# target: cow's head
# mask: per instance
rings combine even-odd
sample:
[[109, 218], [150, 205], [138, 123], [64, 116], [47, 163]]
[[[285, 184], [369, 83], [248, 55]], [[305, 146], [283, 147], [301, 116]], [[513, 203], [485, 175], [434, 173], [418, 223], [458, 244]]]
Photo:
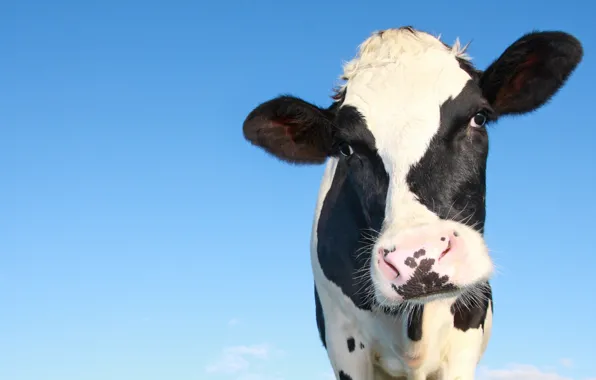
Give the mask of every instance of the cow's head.
[[[457, 42], [452, 48], [431, 35], [406, 27], [375, 33], [360, 46], [359, 55], [345, 66], [342, 78], [346, 83], [338, 90], [332, 106], [324, 109], [292, 96], [277, 97], [258, 106], [248, 115], [243, 128], [245, 137], [251, 142], [286, 162], [302, 164], [319, 164], [330, 158], [335, 161], [334, 188], [327, 195], [318, 227], [319, 255], [334, 256], [338, 262], [349, 260], [356, 276], [363, 268], [378, 305], [393, 306], [407, 301], [424, 302], [430, 299], [457, 295], [487, 281], [492, 274], [493, 265], [483, 238], [485, 215], [485, 176], [488, 148], [487, 125], [506, 115], [529, 113], [544, 105], [564, 84], [581, 59], [583, 52], [580, 42], [571, 35], [560, 32], [536, 32], [525, 35], [510, 46], [484, 71], [474, 69]], [[377, 231], [375, 238], [362, 255], [362, 236], [369, 231]]]

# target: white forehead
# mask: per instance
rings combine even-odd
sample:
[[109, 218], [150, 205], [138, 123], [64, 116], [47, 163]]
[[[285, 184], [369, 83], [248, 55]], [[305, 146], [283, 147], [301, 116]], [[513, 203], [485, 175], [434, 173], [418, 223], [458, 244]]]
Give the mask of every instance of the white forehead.
[[[457, 97], [471, 77], [459, 64], [458, 59], [466, 59], [457, 41], [452, 49], [446, 46], [437, 38], [424, 32], [405, 29], [390, 29], [380, 33], [376, 33], [363, 42], [356, 57], [345, 65], [342, 77], [346, 82], [342, 89], [346, 90], [344, 104], [356, 107], [365, 118], [368, 127], [374, 135], [379, 154], [391, 179], [387, 205], [392, 205], [391, 198], [397, 197], [409, 197], [413, 195], [403, 193], [408, 170], [423, 157], [431, 140], [440, 127], [440, 106], [449, 99]], [[396, 186], [400, 189], [397, 195]]]
[[356, 57], [345, 65], [342, 77], [347, 83], [343, 86], [346, 91], [344, 104], [356, 107], [365, 117], [368, 128], [372, 131], [377, 143], [377, 148], [382, 157], [392, 161], [393, 152], [404, 151], [396, 146], [406, 144], [419, 154], [407, 158], [400, 153], [399, 161], [411, 165], [423, 154], [428, 143], [438, 130], [440, 121], [440, 107], [447, 99], [457, 97], [471, 77], [465, 70], [461, 69], [457, 58], [466, 59], [458, 41], [450, 49], [437, 38], [424, 32], [405, 29], [390, 29], [380, 33], [375, 33], [362, 43]]

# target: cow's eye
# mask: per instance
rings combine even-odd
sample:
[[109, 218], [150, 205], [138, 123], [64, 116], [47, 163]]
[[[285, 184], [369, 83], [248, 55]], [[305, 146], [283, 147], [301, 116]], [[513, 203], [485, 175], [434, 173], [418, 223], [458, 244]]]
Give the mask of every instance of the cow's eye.
[[488, 118], [485, 112], [479, 112], [474, 115], [474, 117], [470, 120], [469, 125], [472, 127], [476, 128], [480, 128], [484, 127], [486, 123]]
[[351, 146], [350, 145], [346, 143], [342, 143], [339, 147], [339, 151], [343, 156], [348, 157], [352, 155], [353, 154], [353, 150]]

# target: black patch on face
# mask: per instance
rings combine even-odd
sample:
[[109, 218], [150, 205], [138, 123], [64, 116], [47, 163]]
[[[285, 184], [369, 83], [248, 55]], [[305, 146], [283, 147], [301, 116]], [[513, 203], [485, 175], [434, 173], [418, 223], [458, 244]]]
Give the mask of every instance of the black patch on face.
[[359, 347], [360, 345], [360, 349], [364, 349], [365, 347], [365, 346], [361, 341]]
[[435, 262], [435, 259], [426, 258], [421, 260], [419, 264], [416, 263], [415, 259], [410, 257], [412, 259], [415, 269], [414, 273], [410, 279], [404, 284], [398, 287], [392, 285], [392, 287], [396, 293], [403, 297], [404, 300], [412, 299], [418, 297], [431, 294], [444, 293], [458, 289], [453, 284], [449, 283], [449, 277], [446, 275], [439, 277], [438, 273], [431, 271], [432, 267]]
[[425, 249], [421, 249], [419, 250], [415, 252], [414, 251], [413, 257], [417, 259], [422, 256], [424, 256], [426, 252]]
[[[485, 109], [490, 110], [477, 84], [479, 73], [464, 61], [460, 61], [460, 66], [473, 76], [474, 80], [469, 81], [457, 97], [446, 101], [441, 107], [441, 119], [439, 131], [431, 141], [428, 149], [422, 159], [408, 174], [407, 180], [411, 190], [425, 206], [434, 212], [442, 219], [453, 219], [473, 227], [482, 235], [485, 221], [486, 165], [489, 145], [487, 132], [483, 129], [473, 129], [468, 126], [469, 121], [477, 112]], [[477, 305], [469, 309], [465, 307], [461, 297], [459, 297], [452, 308], [456, 328], [464, 330], [477, 327], [484, 324], [488, 303]], [[437, 274], [427, 281], [443, 290], [442, 285], [449, 279], [440, 279]], [[420, 294], [419, 290], [409, 288], [401, 291], [405, 294]], [[487, 281], [486, 286], [486, 297], [492, 299], [491, 289]], [[447, 286], [446, 290], [453, 290], [453, 286]], [[454, 232], [455, 237], [460, 235]], [[493, 117], [489, 114], [489, 120]]]
[[347, 339], [347, 344], [348, 350], [350, 353], [354, 351], [355, 349], [355, 339], [352, 337], [351, 337]]
[[457, 299], [451, 307], [451, 312], [454, 317], [454, 327], [465, 332], [469, 329], [476, 329], [481, 327], [483, 330], [488, 311], [489, 301], [492, 306], [493, 301], [492, 296], [492, 289], [489, 283], [487, 281], [482, 290], [482, 299], [478, 302], [468, 302], [467, 306], [463, 301], [461, 297]]
[[419, 163], [410, 170], [406, 179], [411, 190], [425, 206], [434, 212], [442, 219], [453, 219], [474, 227], [478, 231], [482, 233], [485, 221], [486, 163], [488, 152], [488, 135], [483, 128], [468, 127], [470, 119], [478, 112], [488, 107], [477, 84], [473, 81], [469, 81], [456, 98], [447, 100], [441, 107], [440, 112], [441, 117], [439, 130], [430, 143], [429, 147]]
[[314, 292], [315, 302], [316, 322], [319, 334], [319, 336], [323, 346], [326, 348], [325, 327], [325, 321], [322, 307], [318, 293], [315, 286]]
[[347, 374], [341, 370], [339, 372], [339, 380], [352, 380], [352, 377]]
[[337, 138], [339, 142], [349, 143], [355, 153], [347, 158], [340, 155], [332, 184], [324, 200], [317, 228], [318, 244], [317, 248], [319, 263], [326, 278], [340, 287], [342, 291], [359, 308], [370, 311], [375, 298], [370, 296], [373, 284], [369, 275], [364, 275], [369, 269], [371, 254], [361, 253], [369, 243], [368, 237], [372, 231], [380, 231], [384, 217], [388, 185], [388, 177], [381, 160], [376, 151], [374, 137], [367, 128], [363, 118], [354, 107], [344, 106], [338, 112], [335, 123], [338, 127]]

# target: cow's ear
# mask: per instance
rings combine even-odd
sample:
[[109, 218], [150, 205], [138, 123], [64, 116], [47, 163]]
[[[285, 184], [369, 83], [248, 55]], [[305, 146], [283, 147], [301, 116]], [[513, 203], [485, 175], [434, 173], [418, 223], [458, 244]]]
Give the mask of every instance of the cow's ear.
[[577, 66], [583, 57], [583, 49], [581, 43], [574, 37], [566, 33], [557, 31], [548, 31], [544, 32], [533, 32], [523, 36], [508, 47], [482, 74], [480, 83], [484, 96], [489, 102], [494, 110], [501, 115], [526, 113], [537, 109], [546, 103], [565, 83], [569, 76]]
[[256, 107], [246, 118], [243, 125], [243, 133], [246, 140], [284, 161], [299, 164], [322, 164], [330, 154], [332, 147], [333, 130], [332, 115], [328, 110], [322, 109], [297, 97], [289, 96], [281, 96], [263, 103]]

